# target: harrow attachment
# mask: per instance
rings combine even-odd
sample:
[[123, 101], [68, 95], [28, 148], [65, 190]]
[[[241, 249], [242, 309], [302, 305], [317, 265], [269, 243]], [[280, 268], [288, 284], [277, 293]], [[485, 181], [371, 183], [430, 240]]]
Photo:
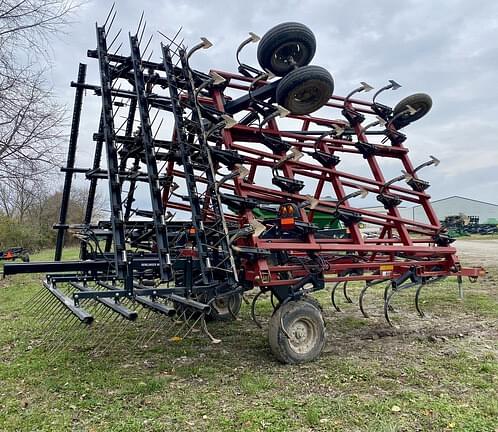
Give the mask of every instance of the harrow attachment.
[[[71, 319], [58, 330], [64, 335], [70, 326], [119, 330], [112, 340], [120, 340], [125, 324], [135, 325], [140, 345], [157, 336], [176, 341], [200, 329], [214, 342], [221, 342], [209, 333], [207, 321], [236, 319], [246, 292], [255, 290], [250, 314], [260, 327], [255, 305], [264, 293], [269, 293], [274, 311], [268, 323], [270, 348], [282, 362], [299, 363], [318, 358], [326, 341], [322, 306], [309, 294], [331, 287], [331, 302], [337, 312], [341, 311], [337, 297], [341, 291], [347, 303], [355, 302], [348, 290], [356, 281], [364, 283], [358, 301], [361, 312], [368, 318], [365, 301], [369, 287], [384, 285], [384, 316], [391, 325], [392, 298], [402, 290], [414, 288], [416, 311], [423, 316], [419, 301], [422, 288], [447, 276], [475, 278], [484, 273], [482, 268], [462, 268], [449, 238], [441, 227], [426, 191], [430, 183], [417, 177], [421, 169], [440, 162], [434, 157], [414, 168], [404, 143], [408, 137], [400, 130], [424, 116], [433, 104], [426, 94], [411, 95], [392, 108], [377, 101], [385, 91], [396, 90], [401, 86], [392, 80], [375, 93], [371, 101], [356, 98], [373, 88], [364, 82], [344, 97], [334, 95], [334, 80], [326, 68], [311, 64], [317, 44], [311, 29], [299, 23], [282, 23], [260, 38], [253, 33], [237, 47], [238, 73], [214, 70], [205, 73], [192, 68], [190, 60], [212, 45], [206, 38], [189, 50], [179, 41], [179, 34], [162, 42], [159, 61], [151, 61], [150, 41], [141, 44], [145, 23], [114, 53], [109, 17], [105, 25], [96, 27], [96, 48], [87, 53], [98, 65], [100, 83], [86, 83], [86, 64], [80, 64], [75, 89], [75, 101], [65, 175], [54, 262], [5, 264], [5, 274], [46, 272], [42, 297], [31, 300], [33, 311], [47, 316], [49, 330], [58, 319], [58, 312], [68, 312]], [[95, 149], [90, 167], [78, 151], [84, 94], [93, 92], [100, 101], [100, 116], [94, 123], [93, 144], [86, 142], [82, 146]], [[75, 176], [83, 177], [89, 186], [86, 213], [80, 224], [67, 224], [69, 198]], [[61, 261], [65, 237], [70, 233], [80, 239], [80, 260]], [[401, 203], [420, 204], [425, 211], [428, 223], [403, 218], [398, 208]], [[108, 198], [109, 220], [94, 220], [96, 195], [98, 191]], [[259, 68], [241, 62], [244, 47], [257, 42]], [[384, 214], [363, 208], [360, 201], [370, 193], [386, 208]], [[377, 228], [377, 235], [366, 239], [362, 230], [364, 223]], [[387, 158], [390, 169], [387, 179], [380, 165]], [[112, 344], [101, 342], [106, 349]]]

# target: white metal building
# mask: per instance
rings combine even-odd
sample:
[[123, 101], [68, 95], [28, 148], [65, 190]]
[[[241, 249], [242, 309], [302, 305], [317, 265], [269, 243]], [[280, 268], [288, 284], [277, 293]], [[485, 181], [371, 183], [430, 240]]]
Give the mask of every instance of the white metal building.
[[[498, 205], [459, 196], [452, 196], [439, 200], [431, 201], [433, 207], [439, 219], [440, 220], [444, 220], [446, 216], [449, 216], [462, 214], [466, 216], [478, 216], [480, 224], [491, 223], [495, 224], [498, 223]], [[423, 222], [427, 222], [423, 208], [419, 205], [406, 210], [405, 208], [404, 212], [411, 211], [411, 215], [405, 213], [404, 216], [408, 218]]]
[[[437, 215], [439, 220], [444, 220], [446, 216], [450, 216], [462, 214], [466, 216], [478, 216], [480, 224], [490, 223], [494, 224], [498, 224], [498, 204], [489, 203], [459, 196], [453, 196], [442, 199], [430, 201]], [[398, 207], [401, 217], [422, 222], [428, 222], [422, 206], [418, 205], [413, 207]], [[371, 211], [386, 213], [386, 210], [381, 206], [365, 208]]]

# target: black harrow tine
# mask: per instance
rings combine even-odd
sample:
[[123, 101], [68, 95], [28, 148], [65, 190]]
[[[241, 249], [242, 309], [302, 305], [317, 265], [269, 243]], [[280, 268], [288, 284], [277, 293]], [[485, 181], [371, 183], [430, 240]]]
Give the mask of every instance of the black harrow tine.
[[108, 21], [113, 11], [115, 6], [115, 2], [112, 3], [114, 4], [112, 4], [105, 21], [103, 27], [106, 27]]
[[144, 11], [142, 11], [141, 15], [135, 36], [138, 37], [144, 16]]
[[38, 303], [34, 301], [36, 299], [42, 297], [42, 298], [48, 295], [48, 292], [42, 288], [40, 288], [37, 292], [24, 303], [24, 307], [22, 308], [27, 311], [26, 312], [30, 313], [33, 308], [35, 308]]
[[55, 302], [55, 298], [53, 297], [49, 291], [45, 290], [46, 295], [45, 296], [45, 297], [41, 303], [37, 303], [36, 306], [31, 312], [36, 315], [38, 313], [40, 309], [44, 309], [49, 303], [54, 302]]
[[46, 290], [42, 289], [43, 293], [41, 295], [40, 293], [40, 298], [31, 300], [31, 302], [26, 310], [27, 314], [31, 315], [35, 314], [40, 307], [44, 304], [50, 300], [53, 300], [52, 297]]
[[52, 300], [54, 300], [52, 304], [51, 304], [46, 308], [44, 310], [40, 311], [40, 315], [45, 315], [45, 318], [49, 318], [52, 317], [56, 310], [63, 307], [63, 305], [61, 303], [57, 302], [55, 298]]
[[154, 34], [151, 34], [147, 43], [144, 49], [143, 48], [142, 57], [144, 57], [151, 42], [153, 38]]
[[40, 312], [40, 310], [44, 310], [49, 304], [53, 302], [56, 303], [54, 296], [47, 291], [47, 295], [45, 299], [41, 302], [37, 304], [37, 305], [31, 312], [33, 316], [37, 317]]
[[194, 315], [197, 311], [193, 310], [190, 314], [188, 318], [186, 318], [187, 309], [185, 309], [184, 314], [185, 316], [184, 321], [180, 328], [177, 331], [173, 337], [169, 339], [175, 341], [181, 340], [184, 338], [181, 336], [179, 336], [182, 332], [185, 327], [187, 327], [189, 321]]
[[165, 320], [160, 318], [162, 317], [158, 317], [157, 324], [154, 330], [149, 338], [143, 342], [143, 345], [148, 346], [149, 343], [159, 331], [160, 330], [163, 328], [164, 321]]
[[[136, 311], [133, 311], [121, 305], [110, 299], [106, 298], [96, 298], [97, 302], [103, 305], [117, 313], [127, 320], [133, 321], [137, 319], [138, 315]], [[77, 289], [81, 291], [91, 291], [91, 289], [81, 284], [75, 283], [74, 282], [70, 284]]]
[[[106, 324], [109, 324], [110, 318], [109, 314], [113, 314], [108, 309], [105, 315], [106, 319], [101, 323], [102, 331], [103, 335], [100, 338], [97, 344], [93, 350], [93, 353], [101, 355], [105, 352], [105, 348], [108, 344], [109, 341], [113, 338], [112, 333]], [[121, 319], [123, 318], [116, 314], [114, 318]], [[104, 347], [104, 349], [101, 348]]]
[[73, 300], [63, 294], [61, 291], [44, 281], [45, 286], [61, 303], [65, 307], [71, 312], [75, 315], [83, 322], [90, 325], [93, 321], [93, 317], [84, 310], [74, 304]]
[[110, 51], [113, 45], [121, 33], [122, 31], [122, 29], [119, 29], [116, 35], [113, 39], [108, 47], [109, 52]]
[[60, 320], [61, 316], [61, 312], [65, 309], [63, 305], [59, 304], [58, 304], [55, 309], [53, 309], [50, 313], [41, 323], [41, 332], [44, 333], [48, 330], [47, 329], [51, 328], [53, 324], [59, 320]]
[[113, 315], [113, 311], [112, 310], [107, 308], [104, 305], [104, 311], [102, 316], [99, 321], [101, 325], [106, 327], [110, 320]]
[[172, 333], [172, 329], [173, 329], [175, 325], [175, 321], [170, 317], [168, 317], [162, 320], [162, 329], [164, 329], [164, 334], [161, 335], [162, 339], [164, 340], [168, 340], [169, 338], [170, 333]]
[[201, 313], [200, 315], [199, 313], [197, 318], [192, 325], [191, 324], [187, 332], [183, 335], [182, 339], [183, 339], [187, 338], [190, 333], [192, 332], [196, 325], [202, 318], [204, 314], [205, 313]]
[[61, 326], [55, 326], [51, 328], [51, 330], [47, 333], [48, 332], [44, 332], [40, 346], [42, 346], [46, 344], [44, 343], [48, 343], [59, 333], [60, 327]]
[[170, 39], [170, 38], [160, 31], [157, 32], [160, 34], [170, 42], [170, 46], [172, 44], [178, 47], [179, 47], [179, 43], [178, 45], [175, 41], [178, 36], [182, 30], [182, 27], [180, 27], [176, 34], [175, 34], [173, 38]]
[[[81, 339], [80, 336], [82, 332], [87, 331], [90, 326], [86, 325], [77, 320], [77, 318], [73, 325], [70, 329], [72, 331], [68, 331], [68, 335], [69, 337], [65, 339], [63, 347], [64, 351], [68, 347], [74, 346], [74, 341], [77, 340]], [[55, 355], [55, 350], [54, 353]]]
[[116, 342], [122, 335], [128, 326], [130, 321], [127, 320], [121, 317], [117, 316], [117, 320], [118, 318], [121, 322], [121, 324], [119, 327], [118, 331], [116, 331], [114, 337], [109, 341], [111, 342], [107, 343], [102, 353], [103, 354], [111, 347], [113, 347]]
[[143, 319], [141, 321], [143, 322], [143, 326], [142, 326], [138, 329], [139, 333], [132, 348], [134, 349], [140, 346], [140, 342], [142, 340], [143, 334], [146, 331], [147, 327], [147, 323], [149, 319], [150, 314], [152, 313], [151, 309], [147, 309]]
[[[182, 325], [183, 327], [183, 324], [180, 324], [186, 320], [186, 316], [187, 310], [185, 307], [180, 314], [175, 318], [174, 323], [176, 325]], [[172, 335], [169, 339], [170, 341], [175, 339], [175, 338], [178, 333], [178, 331], [175, 331], [173, 337]]]
[[57, 351], [60, 347], [64, 345], [67, 340], [71, 338], [72, 334], [68, 330], [73, 327], [76, 322], [79, 322], [78, 318], [73, 315], [66, 325], [58, 329], [59, 330], [55, 333], [56, 335], [60, 334], [64, 336], [59, 340], [48, 347], [48, 354], [50, 355]]
[[114, 53], [114, 55], [118, 55], [119, 52], [123, 44], [123, 42], [120, 42], [120, 43], [116, 49]]

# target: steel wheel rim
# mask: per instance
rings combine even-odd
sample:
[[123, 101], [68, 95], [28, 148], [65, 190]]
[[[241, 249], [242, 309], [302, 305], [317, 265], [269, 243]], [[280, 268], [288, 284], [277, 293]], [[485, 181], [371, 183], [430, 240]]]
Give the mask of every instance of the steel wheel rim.
[[290, 66], [289, 60], [292, 56], [293, 61], [298, 65], [299, 65], [305, 57], [306, 51], [299, 43], [293, 42], [288, 42], [278, 47], [275, 52], [271, 58], [271, 63], [274, 68], [286, 67]]
[[314, 346], [316, 345], [316, 341], [318, 337], [318, 332], [315, 323], [310, 319], [306, 317], [302, 317], [293, 321], [289, 326], [287, 332], [289, 335], [289, 344], [293, 351], [299, 354], [305, 354], [313, 350]]

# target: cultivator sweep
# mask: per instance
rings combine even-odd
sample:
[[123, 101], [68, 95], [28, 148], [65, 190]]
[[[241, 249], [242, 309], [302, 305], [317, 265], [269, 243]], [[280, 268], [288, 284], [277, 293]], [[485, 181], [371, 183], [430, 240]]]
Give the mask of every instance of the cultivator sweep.
[[[429, 182], [418, 177], [422, 168], [440, 163], [433, 157], [416, 167], [411, 164], [402, 129], [428, 112], [432, 102], [426, 94], [411, 95], [392, 108], [378, 102], [384, 92], [401, 87], [393, 80], [376, 92], [371, 102], [356, 97], [373, 89], [364, 82], [345, 97], [333, 96], [334, 82], [327, 69], [309, 64], [315, 52], [315, 38], [310, 29], [300, 23], [284, 23], [268, 31], [261, 40], [253, 33], [237, 47], [238, 73], [215, 70], [205, 74], [190, 67], [190, 57], [212, 45], [206, 38], [188, 51], [177, 35], [161, 45], [161, 60], [155, 63], [147, 53], [151, 40], [141, 49], [144, 25], [128, 39], [128, 55], [110, 53], [116, 38], [108, 45], [109, 26], [96, 26], [97, 47], [87, 54], [99, 63], [100, 84], [86, 83], [86, 65], [80, 64], [77, 82], [71, 83], [76, 91], [65, 178], [54, 263], [6, 264], [4, 273], [48, 272], [44, 284], [45, 298], [33, 300], [33, 307], [46, 312], [56, 322], [58, 311], [71, 311], [72, 322], [95, 326], [98, 313], [132, 322], [140, 320], [137, 309], [162, 316], [152, 333], [164, 334], [166, 321], [172, 323], [170, 337], [179, 339], [191, 332], [197, 323], [214, 342], [219, 342], [208, 331], [206, 319], [230, 320], [238, 315], [244, 292], [256, 289], [250, 314], [259, 326], [254, 307], [262, 293], [270, 292], [275, 309], [269, 323], [269, 341], [273, 353], [283, 362], [296, 363], [315, 359], [324, 347], [325, 331], [321, 307], [309, 294], [332, 285], [331, 300], [337, 312], [336, 292], [341, 289], [349, 303], [348, 282], [363, 281], [359, 302], [362, 313], [367, 317], [364, 301], [369, 286], [384, 284], [384, 315], [390, 324], [390, 301], [397, 292], [413, 287], [417, 312], [422, 316], [419, 300], [422, 287], [448, 276], [475, 278], [484, 272], [482, 268], [461, 268], [450, 239], [441, 227], [426, 192]], [[101, 112], [93, 139], [95, 148], [92, 166], [77, 166], [77, 145], [84, 92], [91, 91], [101, 100]], [[68, 226], [66, 216], [74, 175], [83, 173], [89, 185], [85, 220]], [[99, 184], [106, 185], [110, 218], [96, 223], [92, 217]], [[64, 239], [69, 231], [81, 240], [80, 261], [61, 261]], [[397, 207], [402, 203], [421, 204], [429, 221], [424, 223], [403, 218]], [[240, 53], [247, 44], [258, 41], [258, 59], [261, 69], [240, 62]], [[373, 193], [386, 210], [385, 214], [361, 208], [361, 199]], [[399, 164], [399, 176], [385, 179], [380, 162], [383, 158]], [[363, 238], [362, 223], [379, 228], [376, 238]], [[340, 168], [345, 162], [362, 166], [361, 176]], [[139, 331], [141, 340], [151, 336]]]

